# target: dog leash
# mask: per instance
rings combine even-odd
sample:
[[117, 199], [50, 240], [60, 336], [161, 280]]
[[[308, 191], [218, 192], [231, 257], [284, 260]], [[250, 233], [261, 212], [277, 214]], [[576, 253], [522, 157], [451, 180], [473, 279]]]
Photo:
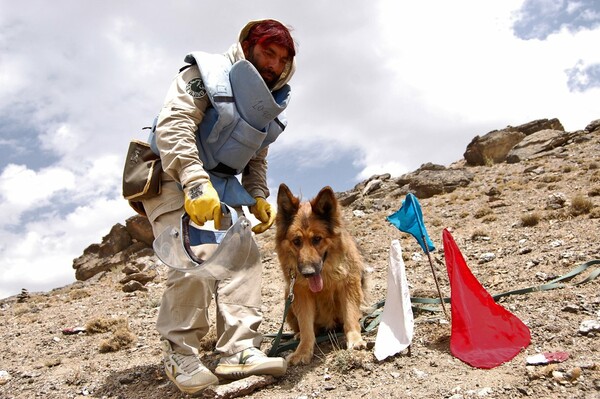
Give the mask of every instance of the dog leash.
[[[273, 341], [272, 340], [272, 345], [268, 355], [270, 357], [274, 356], [281, 352], [280, 347], [280, 342], [283, 335], [283, 331], [288, 312], [291, 305], [294, 299], [294, 295], [293, 290], [296, 278], [294, 274], [290, 271], [290, 286], [288, 295], [286, 299], [285, 304], [283, 318], [281, 326]], [[293, 336], [293, 334], [286, 334], [286, 336]], [[270, 336], [269, 334], [265, 336]]]
[[[502, 297], [549, 290], [566, 287], [567, 285], [563, 283], [572, 279], [594, 265], [600, 264], [600, 258], [583, 263], [569, 272], [544, 284], [505, 292], [493, 295], [492, 298], [496, 301]], [[291, 276], [290, 291], [285, 303], [283, 321], [280, 329], [277, 334], [266, 334], [265, 337], [274, 337], [268, 356], [273, 356], [286, 351], [295, 349], [300, 344], [298, 340], [293, 339], [294, 333], [283, 333], [286, 318], [294, 298], [293, 291], [293, 286], [295, 282], [295, 276]], [[362, 317], [360, 323], [362, 332], [370, 332], [376, 329], [380, 322], [385, 302], [385, 298], [371, 306], [372, 312]], [[421, 306], [417, 304], [437, 304], [441, 303], [439, 298], [410, 297], [413, 310], [423, 310], [437, 313], [440, 309], [427, 306]], [[600, 274], [600, 267], [591, 271], [589, 275], [584, 279], [572, 284], [576, 286], [583, 284], [597, 278]], [[323, 334], [316, 337], [316, 343], [320, 343], [331, 339], [330, 334]], [[286, 338], [290, 340], [281, 345], [281, 338]], [[334, 333], [339, 338], [344, 336], [343, 332]], [[446, 297], [443, 299], [445, 303], [451, 303], [450, 298]]]
[[[596, 259], [584, 263], [576, 267], [567, 273], [544, 284], [509, 291], [493, 295], [492, 298], [497, 302], [500, 298], [512, 295], [516, 295], [562, 288], [566, 286], [563, 282], [569, 281], [589, 268], [594, 265], [600, 264], [600, 259]], [[440, 304], [440, 298], [429, 298], [411, 297], [412, 309], [436, 312], [440, 309], [424, 306], [418, 306], [413, 304]], [[594, 279], [600, 275], [600, 268], [595, 268], [585, 279], [572, 284], [575, 286], [581, 285]], [[451, 301], [449, 297], [444, 297], [444, 303], [450, 303]]]

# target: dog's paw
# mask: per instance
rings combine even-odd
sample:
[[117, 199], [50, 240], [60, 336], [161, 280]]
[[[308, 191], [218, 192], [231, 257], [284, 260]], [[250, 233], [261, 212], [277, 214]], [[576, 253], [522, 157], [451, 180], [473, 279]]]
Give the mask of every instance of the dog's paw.
[[362, 349], [366, 349], [367, 345], [367, 343], [363, 340], [361, 335], [359, 334], [361, 333], [351, 332], [347, 338], [347, 349], [354, 349], [358, 350]]
[[286, 360], [289, 365], [309, 364], [311, 362], [313, 355], [312, 351], [300, 351], [296, 350], [296, 351], [286, 357]]
[[348, 349], [356, 349], [354, 350], [366, 349], [367, 345], [367, 343], [363, 340], [361, 338], [361, 340], [354, 342], [348, 342], [348, 346], [347, 344]]

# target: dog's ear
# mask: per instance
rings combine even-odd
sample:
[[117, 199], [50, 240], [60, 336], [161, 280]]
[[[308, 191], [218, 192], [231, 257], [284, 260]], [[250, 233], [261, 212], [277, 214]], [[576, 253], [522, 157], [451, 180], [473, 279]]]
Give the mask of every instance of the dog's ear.
[[313, 212], [321, 218], [325, 220], [332, 221], [338, 218], [338, 203], [334, 192], [331, 187], [327, 186], [322, 188], [315, 198], [310, 201]]
[[281, 183], [279, 187], [277, 198], [277, 207], [278, 205], [276, 220], [277, 227], [282, 229], [286, 229], [291, 223], [299, 208], [300, 202], [299, 198], [295, 197], [284, 183]]

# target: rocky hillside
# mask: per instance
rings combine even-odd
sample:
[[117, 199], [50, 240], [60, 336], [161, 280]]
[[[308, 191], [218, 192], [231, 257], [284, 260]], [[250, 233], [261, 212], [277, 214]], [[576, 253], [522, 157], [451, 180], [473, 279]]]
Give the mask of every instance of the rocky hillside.
[[[437, 249], [432, 253], [433, 265], [444, 297], [451, 295], [442, 246], [442, 230], [449, 229], [473, 274], [491, 295], [515, 289], [540, 286], [589, 261], [600, 258], [600, 119], [580, 130], [567, 133], [557, 119], [544, 119], [517, 126], [510, 126], [473, 138], [461, 159], [449, 166], [426, 164], [402, 177], [374, 176], [346, 192], [337, 193], [349, 229], [359, 243], [371, 272], [373, 304], [386, 298], [389, 245], [392, 239], [400, 240], [412, 297], [437, 298], [431, 266], [415, 240], [386, 221], [387, 216], [399, 209], [406, 194], [412, 192], [419, 198], [428, 232]], [[150, 245], [153, 239], [146, 219], [134, 215], [122, 224], [116, 225], [100, 243], [90, 245], [72, 264], [78, 282], [43, 293], [23, 293], [0, 301], [0, 336], [4, 345], [0, 355], [0, 398], [184, 398], [162, 373], [159, 337], [154, 327], [166, 276], [165, 267], [154, 257]], [[579, 284], [593, 267], [555, 289], [503, 297], [498, 302], [524, 322], [531, 331], [531, 344], [507, 363], [491, 369], [476, 369], [452, 356], [449, 349], [451, 323], [437, 307], [432, 311], [415, 309], [415, 332], [410, 349], [378, 362], [371, 351], [347, 351], [335, 336], [318, 347], [315, 360], [309, 365], [293, 367], [280, 379], [255, 379], [229, 384], [205, 392], [205, 397], [300, 398], [521, 398], [600, 398], [600, 277]], [[281, 324], [284, 297], [282, 280], [274, 248], [274, 230], [257, 237], [264, 263], [263, 304], [265, 319], [260, 329], [266, 334], [277, 332]], [[218, 359], [212, 351], [215, 337], [211, 330], [204, 343], [206, 365], [214, 367]], [[530, 356], [542, 353], [560, 354], [562, 358], [549, 364], [531, 364]], [[375, 342], [376, 330], [364, 335], [369, 342]], [[270, 339], [266, 339], [262, 349], [270, 349]]]

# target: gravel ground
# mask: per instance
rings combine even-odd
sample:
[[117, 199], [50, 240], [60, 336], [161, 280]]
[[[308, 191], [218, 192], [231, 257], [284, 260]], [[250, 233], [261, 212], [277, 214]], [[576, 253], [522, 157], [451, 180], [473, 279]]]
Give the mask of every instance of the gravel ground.
[[[346, 351], [338, 340], [320, 344], [311, 365], [290, 367], [287, 374], [268, 386], [246, 395], [251, 398], [480, 398], [600, 398], [600, 278], [580, 285], [568, 281], [564, 288], [505, 297], [498, 302], [524, 322], [531, 330], [531, 344], [509, 362], [491, 369], [477, 369], [452, 356], [449, 349], [451, 325], [440, 312], [415, 311], [414, 338], [410, 349], [378, 362], [371, 351]], [[531, 161], [468, 168], [476, 175], [470, 186], [420, 201], [429, 234], [437, 248], [432, 254], [441, 290], [446, 297], [451, 294], [443, 255], [442, 230], [448, 227], [473, 274], [490, 294], [543, 284], [585, 262], [600, 258], [600, 137], [596, 134], [588, 141], [565, 146], [562, 151]], [[159, 338], [154, 326], [166, 275], [165, 267], [157, 264], [158, 278], [147, 286], [146, 292], [123, 293], [119, 280], [124, 276], [119, 268], [93, 279], [45, 292], [0, 300], [0, 398], [185, 398], [162, 372]], [[364, 198], [343, 209], [348, 228], [356, 238], [371, 269], [373, 303], [386, 298], [389, 245], [394, 238], [401, 242], [411, 296], [437, 298], [431, 267], [415, 239], [391, 226], [384, 218], [400, 208], [403, 197], [392, 197], [391, 178], [373, 198]], [[257, 237], [264, 259], [264, 320], [261, 331], [274, 334], [279, 329], [283, 312], [283, 283], [274, 249], [274, 230]], [[549, 365], [527, 365], [527, 357], [542, 352], [567, 352], [567, 360]], [[218, 360], [211, 351], [215, 337], [211, 333], [206, 339], [206, 364], [213, 368]], [[549, 206], [556, 197], [566, 200], [557, 210]], [[377, 330], [364, 335], [369, 342], [374, 342]], [[269, 349], [271, 340], [265, 340], [262, 349]], [[460, 161], [449, 167], [465, 167]]]

